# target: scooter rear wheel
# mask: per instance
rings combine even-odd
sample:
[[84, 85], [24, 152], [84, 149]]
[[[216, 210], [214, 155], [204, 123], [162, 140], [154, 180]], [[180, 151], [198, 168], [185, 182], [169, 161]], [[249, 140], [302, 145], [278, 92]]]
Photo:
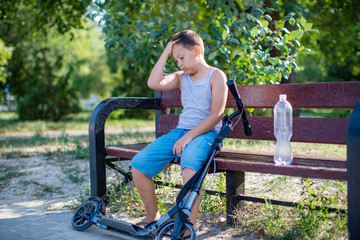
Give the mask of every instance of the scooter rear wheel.
[[[186, 222], [180, 232], [180, 235], [178, 239], [180, 240], [184, 240], [188, 239], [191, 240], [195, 240], [196, 238], [196, 233], [194, 228], [192, 224], [188, 222]], [[171, 239], [171, 236], [174, 228], [175, 222], [176, 221], [171, 221], [161, 228], [157, 235], [157, 240], [167, 239]], [[186, 232], [186, 233], [184, 236], [183, 234]]]
[[94, 201], [88, 201], [79, 207], [74, 214], [72, 220], [72, 225], [75, 230], [79, 231], [83, 231], [92, 226], [93, 222], [91, 221], [95, 214], [100, 212], [100, 204]]

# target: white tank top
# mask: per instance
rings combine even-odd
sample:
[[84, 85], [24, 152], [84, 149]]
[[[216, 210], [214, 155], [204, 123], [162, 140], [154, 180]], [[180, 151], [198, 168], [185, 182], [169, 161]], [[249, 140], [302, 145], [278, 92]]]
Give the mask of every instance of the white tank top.
[[[211, 102], [211, 96], [210, 79], [216, 68], [212, 68], [209, 74], [204, 78], [200, 80], [196, 81], [192, 81], [190, 75], [185, 73], [182, 79], [181, 84], [181, 100], [183, 109], [180, 115], [178, 124], [177, 128], [187, 129], [191, 129], [198, 125], [200, 122], [210, 114]], [[222, 121], [220, 121], [213, 129], [219, 132], [222, 125]]]

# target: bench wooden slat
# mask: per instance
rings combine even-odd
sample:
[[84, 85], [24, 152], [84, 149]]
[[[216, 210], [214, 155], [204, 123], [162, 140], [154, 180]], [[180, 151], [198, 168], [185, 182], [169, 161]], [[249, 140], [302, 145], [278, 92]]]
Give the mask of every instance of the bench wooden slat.
[[[332, 83], [320, 83], [298, 84], [286, 84], [264, 85], [247, 85], [237, 86], [239, 93], [243, 100], [243, 103], [246, 108], [273, 108], [276, 103], [279, 99], [279, 94], [287, 94], [289, 102], [292, 104], [293, 108], [354, 108], [360, 99], [360, 82], [336, 82]], [[180, 94], [180, 90], [173, 90], [162, 93], [161, 106], [166, 108], [169, 107], [181, 107]], [[234, 107], [236, 106], [231, 94], [229, 94], [227, 107]]]
[[141, 150], [149, 144], [150, 143], [142, 143], [138, 144], [126, 145], [116, 146], [112, 146], [106, 147], [106, 155], [109, 156], [125, 158], [131, 159]]
[[[346, 159], [339, 158], [307, 156], [294, 156], [293, 164], [289, 166], [275, 166], [273, 159], [273, 155], [269, 154], [260, 154], [246, 153], [234, 150], [226, 149], [222, 149], [220, 153], [215, 158], [217, 170], [246, 171], [254, 172], [280, 174], [292, 176], [298, 176], [316, 178], [320, 178], [338, 180], [346, 180]], [[131, 159], [144, 147], [149, 143], [144, 143], [140, 144], [107, 147], [106, 152], [108, 156], [117, 157], [124, 159]]]
[[298, 176], [308, 178], [317, 178], [326, 179], [339, 180], [346, 181], [346, 169], [332, 168], [317, 167], [301, 166], [297, 165], [281, 166], [276, 166], [272, 163], [262, 162], [251, 162], [240, 160], [230, 160], [232, 159], [221, 160], [217, 159], [216, 164], [216, 168], [219, 170], [225, 169], [224, 170], [238, 171], [253, 172], [264, 173], [284, 175], [293, 176]]
[[[293, 118], [293, 135], [290, 141], [297, 142], [328, 143], [335, 144], [346, 144], [347, 128], [349, 122], [349, 118]], [[243, 125], [241, 121], [238, 124], [230, 134], [229, 138], [255, 139], [262, 140], [275, 140], [273, 129], [273, 117], [248, 117], [254, 133], [251, 137], [244, 136]], [[160, 123], [158, 131], [162, 134], [168, 133], [169, 131], [177, 126], [179, 115], [169, 115], [165, 114], [160, 116]]]
[[[299, 155], [295, 155], [293, 159], [292, 165], [296, 166], [297, 165], [317, 167], [341, 168], [346, 169], [346, 158], [339, 157], [319, 156]], [[233, 159], [240, 158], [249, 161], [260, 162], [258, 161], [269, 163], [274, 163], [273, 154], [267, 153], [261, 152], [263, 153], [253, 152], [247, 152], [230, 149], [222, 149], [220, 153], [216, 157], [226, 160], [227, 159]], [[237, 157], [240, 155], [242, 157]]]

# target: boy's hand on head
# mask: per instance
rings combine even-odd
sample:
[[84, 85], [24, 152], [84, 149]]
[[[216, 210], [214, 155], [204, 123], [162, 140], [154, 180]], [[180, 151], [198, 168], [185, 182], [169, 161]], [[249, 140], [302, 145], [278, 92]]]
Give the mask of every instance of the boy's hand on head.
[[166, 51], [166, 53], [169, 58], [172, 54], [173, 45], [177, 42], [179, 41], [177, 39], [176, 41], [172, 41], [168, 42], [168, 43], [164, 51], [165, 53]]

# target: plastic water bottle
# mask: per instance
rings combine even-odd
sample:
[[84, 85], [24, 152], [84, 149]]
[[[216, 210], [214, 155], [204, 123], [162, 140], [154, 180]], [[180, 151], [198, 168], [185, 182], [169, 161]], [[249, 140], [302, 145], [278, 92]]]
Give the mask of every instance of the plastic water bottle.
[[292, 163], [293, 158], [292, 151], [290, 143], [290, 139], [292, 135], [292, 125], [293, 121], [292, 116], [292, 112], [293, 112], [291, 104], [286, 100], [287, 95], [284, 94], [279, 95], [279, 100], [276, 104], [274, 108], [274, 134], [276, 138], [276, 144], [274, 157], [274, 161], [276, 165], [288, 165]]

